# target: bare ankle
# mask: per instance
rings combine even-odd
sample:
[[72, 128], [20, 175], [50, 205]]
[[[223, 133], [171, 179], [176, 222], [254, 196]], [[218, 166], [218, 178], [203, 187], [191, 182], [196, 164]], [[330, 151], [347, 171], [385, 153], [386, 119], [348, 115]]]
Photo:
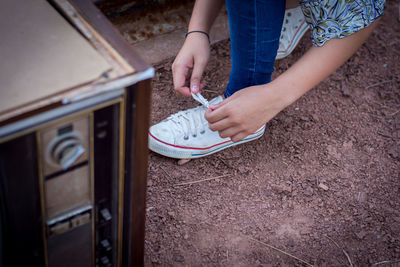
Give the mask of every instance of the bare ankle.
[[289, 9], [294, 8], [298, 6], [299, 6], [299, 4], [297, 0], [286, 0], [286, 9]]

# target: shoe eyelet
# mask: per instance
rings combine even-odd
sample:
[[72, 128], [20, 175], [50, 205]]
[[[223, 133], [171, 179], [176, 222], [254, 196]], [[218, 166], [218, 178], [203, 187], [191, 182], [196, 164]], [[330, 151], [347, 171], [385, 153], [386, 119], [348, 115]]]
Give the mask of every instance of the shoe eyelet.
[[198, 136], [196, 135], [192, 135], [192, 137], [196, 138]]
[[200, 132], [200, 134], [204, 134], [205, 132], [205, 130], [204, 130]]
[[286, 27], [285, 26], [282, 30], [284, 33], [286, 31]]
[[189, 136], [184, 136], [183, 138], [184, 140], [188, 140], [189, 138]]

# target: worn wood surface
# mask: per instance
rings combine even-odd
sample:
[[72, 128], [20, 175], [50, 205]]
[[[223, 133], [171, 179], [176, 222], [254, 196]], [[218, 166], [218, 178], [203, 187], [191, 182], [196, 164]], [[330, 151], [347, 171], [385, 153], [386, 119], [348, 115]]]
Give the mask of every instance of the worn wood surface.
[[2, 38], [0, 44], [0, 84], [1, 88], [0, 95], [0, 115], [8, 111], [57, 94], [81, 84], [89, 83], [97, 79], [111, 67], [98, 52], [69, 24], [59, 14], [47, 1], [41, 0], [30, 1], [26, 0], [17, 1], [9, 0], [3, 0], [0, 9], [0, 31]]
[[90, 0], [70, 0], [77, 9], [80, 10], [82, 15], [87, 22], [123, 57], [125, 61], [129, 63], [137, 72], [142, 72], [149, 68], [149, 66], [139, 55], [125, 39], [121, 37], [119, 32], [99, 10]]

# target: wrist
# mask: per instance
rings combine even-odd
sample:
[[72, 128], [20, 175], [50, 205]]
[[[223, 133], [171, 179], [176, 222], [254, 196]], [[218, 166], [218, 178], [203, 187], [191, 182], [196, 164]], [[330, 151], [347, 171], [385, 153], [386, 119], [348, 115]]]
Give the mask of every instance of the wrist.
[[211, 43], [209, 33], [205, 31], [199, 30], [192, 30], [185, 33], [185, 39], [190, 35], [202, 35], [206, 37], [207, 37], [209, 43]]
[[288, 106], [290, 106], [295, 100], [290, 93], [285, 89], [288, 89], [275, 82], [271, 82], [264, 85], [262, 85], [263, 90], [262, 91], [263, 96], [262, 99], [268, 99], [269, 104], [270, 103], [274, 103], [274, 109], [281, 110], [282, 110]]

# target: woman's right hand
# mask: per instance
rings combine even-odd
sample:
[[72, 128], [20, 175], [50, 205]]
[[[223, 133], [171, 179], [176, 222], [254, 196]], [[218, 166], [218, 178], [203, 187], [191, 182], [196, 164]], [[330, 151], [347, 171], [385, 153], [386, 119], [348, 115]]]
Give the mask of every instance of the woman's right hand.
[[[210, 47], [208, 38], [204, 33], [194, 32], [188, 35], [182, 47], [172, 65], [173, 81], [175, 91], [187, 96], [191, 96], [191, 92], [198, 93], [204, 85], [202, 78], [202, 75], [210, 57]], [[189, 79], [190, 84], [185, 83]]]

